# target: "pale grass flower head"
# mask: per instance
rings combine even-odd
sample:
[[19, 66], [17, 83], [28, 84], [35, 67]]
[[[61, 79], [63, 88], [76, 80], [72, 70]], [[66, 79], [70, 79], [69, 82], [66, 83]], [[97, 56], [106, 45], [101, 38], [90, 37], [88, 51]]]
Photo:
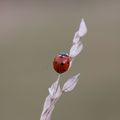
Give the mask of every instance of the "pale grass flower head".
[[[63, 89], [61, 89], [59, 81], [60, 79], [60, 75], [58, 75], [58, 79], [52, 84], [50, 88], [48, 88], [49, 94], [46, 98], [45, 101], [43, 108], [42, 115], [41, 113], [40, 120], [51, 120], [52, 110], [53, 112], [56, 103], [61, 96], [64, 92], [68, 92], [72, 91], [75, 87], [79, 79], [80, 73], [78, 73], [78, 74], [71, 77], [65, 82], [62, 88]], [[80, 23], [79, 29], [78, 30], [75, 34], [73, 39], [73, 43], [71, 49], [70, 47], [69, 55], [71, 58], [72, 59], [73, 59], [81, 52], [83, 48], [83, 43], [82, 45], [81, 38], [87, 33], [87, 29], [84, 19], [82, 19]], [[72, 60], [71, 63], [72, 65]]]

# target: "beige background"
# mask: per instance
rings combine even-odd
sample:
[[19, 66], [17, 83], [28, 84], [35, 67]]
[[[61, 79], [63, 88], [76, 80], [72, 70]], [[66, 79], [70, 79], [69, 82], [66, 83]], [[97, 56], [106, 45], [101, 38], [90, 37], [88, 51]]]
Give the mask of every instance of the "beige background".
[[0, 2], [0, 120], [39, 120], [40, 112], [41, 114], [44, 100], [48, 93], [47, 88], [56, 80], [57, 76], [52, 67], [52, 62], [56, 53], [60, 51], [69, 51], [75, 31], [77, 30], [82, 16], [85, 20], [88, 28], [88, 33], [82, 40], [84, 47], [83, 51], [76, 59], [70, 71], [64, 74], [61, 79], [61, 84], [63, 84], [67, 78], [80, 72], [81, 73], [80, 80], [74, 91], [64, 94], [57, 104], [52, 116], [52, 120], [120, 120], [120, 49], [120, 0], [79, 0], [81, 1], [74, 0], [72, 1], [66, 0], [64, 1], [49, 1], [30, 2], [26, 1], [18, 2]]

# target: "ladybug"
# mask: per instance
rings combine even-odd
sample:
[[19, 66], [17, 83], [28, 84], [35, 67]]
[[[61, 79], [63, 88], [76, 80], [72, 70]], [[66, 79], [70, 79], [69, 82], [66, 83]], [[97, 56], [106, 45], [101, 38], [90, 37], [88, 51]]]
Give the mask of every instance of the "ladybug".
[[71, 59], [68, 54], [64, 52], [61, 52], [55, 56], [53, 63], [53, 67], [54, 69], [57, 73], [61, 74], [67, 71], [68, 70], [70, 65]]

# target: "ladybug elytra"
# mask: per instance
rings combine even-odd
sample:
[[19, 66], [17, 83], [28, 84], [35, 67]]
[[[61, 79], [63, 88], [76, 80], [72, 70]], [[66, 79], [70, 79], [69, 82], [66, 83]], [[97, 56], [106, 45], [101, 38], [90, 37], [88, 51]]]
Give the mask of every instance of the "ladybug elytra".
[[53, 63], [53, 67], [56, 72], [61, 74], [67, 71], [70, 65], [71, 59], [68, 54], [64, 52], [60, 52], [59, 55], [58, 53], [54, 59]]

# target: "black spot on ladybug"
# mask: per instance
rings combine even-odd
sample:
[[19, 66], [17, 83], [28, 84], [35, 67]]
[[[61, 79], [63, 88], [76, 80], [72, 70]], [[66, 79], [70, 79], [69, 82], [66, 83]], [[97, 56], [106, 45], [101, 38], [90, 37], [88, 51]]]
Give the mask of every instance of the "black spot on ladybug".
[[66, 71], [64, 68], [63, 71]]
[[63, 66], [64, 64], [62, 61], [61, 65]]

